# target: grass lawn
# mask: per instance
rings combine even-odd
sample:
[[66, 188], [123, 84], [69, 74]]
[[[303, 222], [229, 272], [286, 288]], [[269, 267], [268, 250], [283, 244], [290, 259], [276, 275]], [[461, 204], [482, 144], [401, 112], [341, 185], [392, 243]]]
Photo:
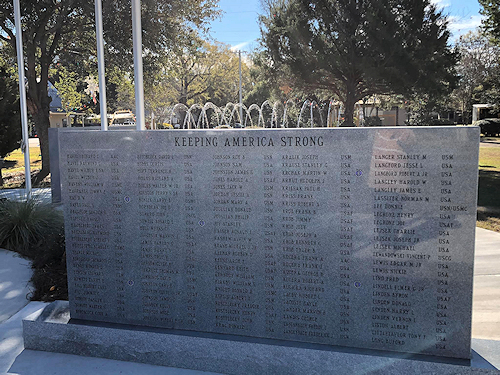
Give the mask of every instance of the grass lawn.
[[[20, 148], [11, 153], [4, 159], [7, 166], [2, 169], [4, 184], [3, 188], [20, 188], [24, 183], [24, 155]], [[30, 149], [30, 163], [31, 173], [38, 171], [41, 169], [42, 164], [40, 152], [40, 148], [31, 146]]]
[[480, 227], [500, 232], [500, 138], [493, 138], [484, 138], [480, 145], [479, 168], [478, 218], [477, 225]]

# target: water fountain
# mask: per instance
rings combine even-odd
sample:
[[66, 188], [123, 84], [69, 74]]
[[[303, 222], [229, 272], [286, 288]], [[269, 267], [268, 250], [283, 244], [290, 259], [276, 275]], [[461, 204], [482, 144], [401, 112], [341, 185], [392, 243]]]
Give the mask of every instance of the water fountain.
[[[176, 124], [175, 128], [188, 129], [231, 128], [246, 128], [251, 127], [266, 128], [287, 128], [291, 126], [296, 127], [315, 127], [338, 126], [340, 122], [340, 116], [342, 108], [337, 102], [329, 101], [327, 109], [321, 107], [316, 101], [306, 100], [300, 108], [291, 98], [284, 102], [278, 101], [272, 102], [268, 100], [264, 101], [261, 106], [254, 103], [247, 107], [243, 104], [229, 102], [222, 108], [209, 101], [203, 105], [199, 104], [194, 104], [189, 107], [184, 104], [178, 103], [162, 112], [169, 113], [169, 124]], [[290, 122], [290, 111], [298, 111], [297, 122]]]

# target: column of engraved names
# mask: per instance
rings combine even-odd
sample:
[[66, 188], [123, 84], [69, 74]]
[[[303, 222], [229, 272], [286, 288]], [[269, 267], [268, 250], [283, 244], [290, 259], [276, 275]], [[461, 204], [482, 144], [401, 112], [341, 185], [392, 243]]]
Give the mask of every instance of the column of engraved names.
[[109, 156], [111, 184], [110, 188], [111, 198], [112, 226], [110, 236], [111, 246], [114, 257], [113, 272], [114, 270], [114, 284], [117, 287], [112, 291], [115, 295], [116, 310], [115, 314], [118, 319], [122, 319], [126, 318], [126, 297], [125, 292], [126, 288], [124, 254], [125, 249], [124, 230], [122, 219], [125, 215], [126, 209], [125, 204], [130, 203], [128, 198], [126, 199], [124, 193], [123, 166], [119, 155], [113, 152]]
[[112, 301], [107, 302], [107, 286], [104, 281], [110, 259], [109, 254], [110, 247], [108, 225], [105, 220], [105, 210], [97, 203], [106, 192], [103, 182], [107, 169], [100, 153], [91, 150], [66, 154], [66, 160], [68, 188], [69, 235], [66, 239], [69, 260], [73, 270], [73, 280], [68, 280], [72, 287], [72, 294], [76, 315], [96, 319], [103, 318], [108, 315], [107, 305]]
[[339, 244], [339, 257], [338, 274], [339, 296], [338, 314], [339, 330], [338, 338], [342, 340], [347, 340], [351, 338], [350, 334], [352, 319], [352, 310], [350, 302], [350, 296], [354, 281], [352, 277], [350, 266], [354, 249], [353, 234], [354, 223], [353, 222], [353, 207], [354, 203], [352, 198], [353, 190], [352, 183], [356, 173], [353, 169], [353, 155], [344, 153], [340, 155], [340, 182], [339, 187], [340, 191], [340, 195], [339, 205], [340, 219]]
[[435, 348], [438, 350], [446, 350], [448, 345], [447, 327], [452, 321], [449, 316], [451, 296], [456, 290], [449, 276], [454, 274], [452, 259], [453, 253], [452, 249], [460, 244], [455, 243], [452, 235], [457, 213], [465, 212], [468, 208], [455, 200], [455, 194], [454, 182], [456, 182], [453, 168], [455, 163], [454, 154], [451, 153], [441, 154], [439, 177], [440, 184], [439, 189], [439, 219], [437, 244], [436, 281], [436, 307]]
[[[279, 225], [282, 215], [287, 213], [287, 207], [279, 207], [275, 205], [275, 200], [280, 193], [279, 188], [280, 170], [276, 168], [280, 161], [276, 158], [280, 155], [267, 154], [263, 154], [262, 168], [263, 174], [262, 179], [264, 191], [262, 193], [262, 197], [257, 197], [262, 200], [264, 213], [263, 227], [264, 265], [265, 276], [264, 290], [265, 298], [264, 302], [265, 312], [265, 331], [266, 335], [273, 336], [281, 330], [277, 325], [283, 312], [279, 306], [278, 295], [281, 291], [282, 285], [279, 273], [279, 263], [278, 252], [280, 245], [277, 234], [280, 230]], [[284, 226], [285, 222], [280, 225]]]
[[424, 210], [429, 204], [428, 188], [426, 190], [427, 174], [427, 154], [405, 154], [401, 152], [374, 152], [372, 160], [373, 212], [373, 256], [372, 329], [372, 343], [395, 348], [425, 340], [427, 335], [418, 328], [425, 324], [426, 318], [418, 318], [417, 306], [412, 304], [424, 290], [424, 287], [416, 282], [427, 266], [430, 256], [420, 244], [422, 236], [426, 234], [417, 230], [415, 212]]
[[183, 261], [184, 265], [185, 284], [186, 288], [185, 295], [182, 297], [185, 303], [181, 304], [186, 308], [185, 316], [185, 323], [189, 326], [195, 325], [197, 320], [196, 309], [199, 298], [199, 293], [197, 289], [198, 274], [197, 269], [196, 255], [197, 251], [202, 245], [198, 240], [196, 234], [197, 225], [202, 227], [206, 225], [202, 217], [197, 220], [195, 209], [199, 203], [199, 199], [194, 190], [194, 154], [180, 154], [181, 159], [180, 162], [183, 168], [184, 199], [182, 212], [184, 212], [184, 230], [183, 237], [185, 253]]
[[247, 162], [244, 154], [237, 154], [229, 153], [217, 153], [212, 156], [213, 178], [212, 182], [213, 208], [213, 244], [215, 272], [214, 276], [215, 324], [218, 330], [245, 333], [251, 332], [255, 316], [261, 306], [256, 302], [255, 285], [255, 272], [250, 265], [254, 249], [252, 241], [252, 228], [249, 224], [252, 213], [252, 207], [248, 200], [254, 198], [250, 193], [248, 186], [252, 179], [254, 171]]
[[319, 198], [325, 186], [325, 177], [327, 173], [327, 166], [320, 159], [318, 154], [293, 152], [292, 150], [283, 154], [280, 163], [281, 174], [280, 179], [281, 187], [280, 206], [284, 207], [281, 219], [283, 224], [280, 229], [282, 240], [282, 280], [284, 308], [283, 319], [283, 334], [309, 341], [321, 341], [331, 337], [328, 329], [329, 317], [327, 317], [324, 279], [326, 268], [325, 254], [322, 250], [322, 244], [315, 229], [315, 224], [320, 210], [325, 208], [321, 206]]
[[173, 214], [177, 209], [177, 204], [179, 193], [179, 183], [175, 175], [173, 164], [175, 156], [166, 154], [152, 154], [142, 153], [137, 155], [138, 220], [139, 224], [140, 250], [140, 279], [126, 281], [131, 286], [140, 282], [142, 305], [142, 317], [145, 322], [169, 327], [175, 323], [174, 309], [178, 296], [175, 281], [176, 276], [179, 272], [179, 262], [175, 252], [176, 247], [179, 237], [172, 228], [174, 221]]

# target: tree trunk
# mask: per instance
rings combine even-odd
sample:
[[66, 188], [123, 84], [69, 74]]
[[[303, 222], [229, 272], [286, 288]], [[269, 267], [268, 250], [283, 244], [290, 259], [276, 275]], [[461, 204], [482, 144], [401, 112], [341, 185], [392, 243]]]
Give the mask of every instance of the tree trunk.
[[39, 185], [44, 178], [47, 177], [50, 172], [49, 144], [48, 130], [50, 126], [49, 114], [42, 110], [37, 113], [32, 115], [34, 119], [36, 126], [37, 132], [40, 144], [40, 150], [42, 158], [42, 168], [34, 177], [32, 182], [33, 186]]
[[187, 106], [187, 101], [188, 87], [187, 80], [184, 78], [182, 78], [181, 90], [179, 99], [179, 103], [183, 104]]
[[2, 170], [4, 163], [4, 159], [2, 158], [0, 158], [0, 187], [3, 187], [4, 183], [3, 182]]
[[32, 186], [38, 186], [45, 177], [47, 177], [50, 172], [49, 143], [48, 130], [50, 126], [49, 114], [50, 102], [50, 98], [48, 95], [48, 87], [39, 87], [38, 98], [39, 99], [37, 103], [33, 102], [32, 98], [30, 98], [32, 102], [30, 106], [31, 111], [30, 111], [36, 127], [36, 129], [40, 144], [40, 149], [42, 160], [42, 168], [32, 179]]
[[50, 172], [49, 148], [48, 131], [50, 124], [49, 115], [50, 117], [50, 105], [51, 99], [48, 93], [48, 70], [51, 63], [47, 59], [41, 58], [40, 81], [37, 83], [37, 75], [35, 71], [35, 56], [32, 50], [34, 46], [29, 46], [27, 55], [28, 63], [28, 80], [27, 101], [28, 109], [34, 122], [40, 143], [40, 148], [42, 159], [42, 168], [32, 179], [32, 185], [37, 186]]
[[346, 92], [345, 96], [344, 105], [345, 110], [344, 115], [345, 118], [342, 126], [355, 126], [354, 122], [354, 118], [355, 104], [357, 100], [355, 89], [355, 85], [349, 83], [348, 81], [346, 88]]

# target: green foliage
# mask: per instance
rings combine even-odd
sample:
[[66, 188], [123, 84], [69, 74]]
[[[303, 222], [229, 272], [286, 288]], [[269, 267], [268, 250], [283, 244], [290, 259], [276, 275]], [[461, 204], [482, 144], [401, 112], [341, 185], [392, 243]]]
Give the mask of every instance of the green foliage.
[[266, 59], [266, 54], [262, 51], [254, 51], [250, 56], [252, 63], [250, 66], [249, 75], [250, 82], [249, 87], [245, 92], [243, 101], [249, 106], [254, 103], [260, 105], [267, 100], [274, 101], [275, 97], [281, 100], [283, 95], [278, 86], [279, 86], [276, 75], [267, 68], [269, 62]]
[[71, 111], [75, 108], [78, 108], [82, 106], [82, 93], [78, 91], [78, 85], [79, 81], [77, 73], [69, 71], [68, 69], [63, 66], [59, 66], [57, 72], [59, 79], [54, 85], [58, 92], [59, 97], [60, 96], [63, 108], [67, 111]]
[[33, 252], [32, 264], [33, 274], [31, 279], [31, 283], [35, 288], [30, 300], [39, 300], [47, 302], [57, 300], [68, 300], [67, 279], [67, 273], [64, 234], [56, 237], [52, 237], [52, 241], [46, 241], [37, 248], [36, 252]]
[[33, 259], [38, 256], [37, 253], [45, 249], [58, 241], [63, 234], [64, 225], [62, 212], [56, 209], [51, 204], [45, 204], [35, 199], [27, 199], [29, 200], [17, 201], [5, 200], [0, 202], [0, 247], [16, 252], [25, 257]]
[[[48, 94], [49, 70], [58, 60], [70, 70], [82, 76], [95, 75], [96, 56], [95, 47], [94, 0], [63, 0], [57, 1], [41, 0], [39, 1], [22, 1], [20, 12], [22, 16], [23, 39], [25, 49], [28, 108], [35, 123], [40, 140], [42, 159], [42, 170], [34, 181], [35, 185], [48, 174], [50, 166], [48, 138], [50, 99]], [[142, 17], [142, 38], [146, 67], [155, 67], [154, 61], [175, 46], [186, 44], [192, 37], [206, 32], [208, 22], [218, 15], [216, 0], [143, 0], [141, 9]], [[132, 72], [133, 65], [131, 21], [131, 6], [128, 0], [103, 1], [103, 15], [105, 46], [106, 61], [108, 66], [117, 66], [124, 71]], [[0, 39], [9, 45], [12, 56], [15, 56], [16, 38], [13, 21], [13, 3], [9, 0], [0, 0]]]
[[19, 143], [22, 137], [20, 117], [20, 109], [18, 97], [18, 87], [17, 83], [6, 71], [3, 67], [0, 67], [0, 160], [8, 154], [19, 147]]
[[0, 66], [0, 186], [3, 186], [3, 179], [1, 171], [4, 164], [3, 158], [8, 154], [18, 148], [22, 137], [22, 131], [20, 117], [20, 107], [18, 97], [18, 86], [16, 81], [8, 74], [3, 66]]
[[6, 200], [0, 201], [0, 247], [17, 252], [22, 256], [31, 260], [33, 272], [31, 282], [35, 290], [30, 299], [34, 300], [51, 301], [58, 299], [67, 299], [67, 277], [65, 251], [64, 225], [62, 211], [49, 204], [43, 203], [36, 199], [13, 201]]
[[270, 68], [287, 78], [289, 87], [300, 87], [308, 92], [320, 89], [325, 90], [344, 104], [347, 124], [353, 124], [355, 102], [373, 94], [401, 94], [407, 96], [425, 92], [433, 96], [442, 96], [450, 89], [454, 80], [454, 67], [456, 56], [448, 45], [449, 34], [446, 17], [428, 0], [415, 1], [411, 0], [371, 0], [355, 2], [348, 0], [269, 0], [267, 16], [261, 17], [263, 40], [267, 55], [271, 61]]
[[500, 135], [500, 119], [498, 118], [491, 118], [487, 119], [483, 119], [475, 122], [474, 123], [475, 126], [479, 126], [481, 130], [481, 133], [486, 136], [495, 136]]
[[494, 111], [500, 112], [500, 66], [496, 65], [490, 70], [488, 75], [483, 82], [474, 89], [473, 96], [473, 101], [476, 103], [485, 103], [494, 105]]
[[135, 106], [135, 99], [134, 86], [129, 74], [116, 67], [107, 68], [106, 85], [107, 105], [109, 110], [112, 112], [119, 110], [132, 110]]
[[483, 8], [480, 13], [486, 17], [482, 21], [482, 25], [484, 30], [492, 37], [496, 44], [500, 44], [500, 0], [479, 0], [479, 2]]
[[495, 99], [499, 99], [500, 85], [494, 80], [498, 73], [498, 62], [500, 58], [500, 48], [492, 43], [490, 39], [483, 33], [479, 32], [470, 32], [460, 38], [455, 45], [460, 57], [457, 67], [457, 72], [459, 76], [458, 83], [450, 98], [450, 105], [454, 108], [460, 111], [463, 115], [463, 122], [467, 124], [471, 123], [472, 105], [475, 103], [496, 103]]
[[365, 118], [364, 122], [364, 126], [369, 127], [378, 126], [382, 126], [382, 120], [377, 116], [373, 116]]
[[[189, 106], [195, 103], [213, 102], [215, 105], [222, 106], [229, 102], [237, 102], [239, 89], [239, 61], [238, 54], [230, 50], [228, 46], [219, 43], [213, 44], [194, 39], [188, 46], [173, 49], [167, 58], [159, 61], [163, 69], [155, 78], [155, 84], [149, 85], [148, 92], [145, 93], [147, 106], [151, 108], [160, 108], [166, 104], [172, 104], [181, 103]], [[245, 92], [249, 86], [249, 70], [243, 59], [242, 64], [242, 85]]]

